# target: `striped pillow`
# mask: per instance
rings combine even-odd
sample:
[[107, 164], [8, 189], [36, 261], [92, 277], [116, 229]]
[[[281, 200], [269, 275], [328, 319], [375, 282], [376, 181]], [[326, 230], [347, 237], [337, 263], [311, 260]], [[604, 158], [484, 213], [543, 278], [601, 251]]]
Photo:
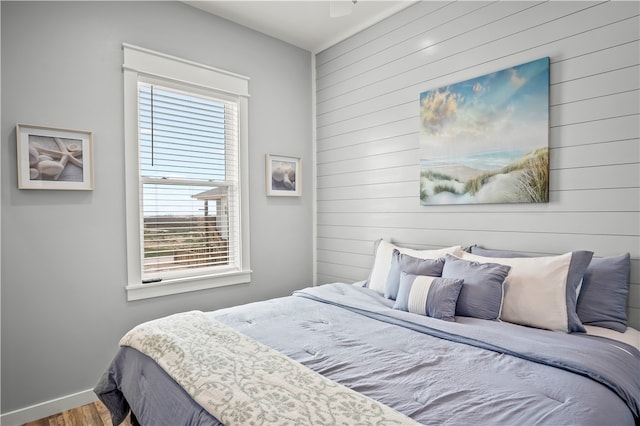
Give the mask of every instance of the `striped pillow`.
[[458, 297], [463, 284], [463, 279], [443, 278], [408, 274], [401, 271], [400, 283], [397, 298], [392, 308], [447, 321], [455, 321], [455, 310]]

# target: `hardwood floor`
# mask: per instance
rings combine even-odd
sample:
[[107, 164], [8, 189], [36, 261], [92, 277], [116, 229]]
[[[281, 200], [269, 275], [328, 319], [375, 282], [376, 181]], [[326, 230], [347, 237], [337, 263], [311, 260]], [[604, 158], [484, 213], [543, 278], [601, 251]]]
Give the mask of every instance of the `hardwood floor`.
[[[97, 401], [96, 402], [79, 407], [41, 419], [27, 423], [23, 426], [111, 426], [112, 424], [110, 415], [106, 407], [101, 402]], [[132, 426], [128, 417], [120, 426]]]

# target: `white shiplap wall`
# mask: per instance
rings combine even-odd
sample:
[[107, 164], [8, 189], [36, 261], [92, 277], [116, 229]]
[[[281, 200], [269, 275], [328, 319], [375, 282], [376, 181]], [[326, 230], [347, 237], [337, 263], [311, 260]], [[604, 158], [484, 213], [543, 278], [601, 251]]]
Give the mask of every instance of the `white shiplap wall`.
[[[520, 251], [533, 254], [556, 254], [577, 249], [593, 250], [599, 257], [631, 252], [632, 264], [629, 310], [630, 324], [640, 327], [640, 2], [420, 2], [316, 56], [317, 141], [317, 283], [366, 279], [372, 263], [373, 241], [382, 237], [410, 247], [431, 248], [459, 244]], [[419, 93], [547, 56], [550, 56], [550, 203], [524, 204], [441, 206], [422, 207], [419, 203]]]

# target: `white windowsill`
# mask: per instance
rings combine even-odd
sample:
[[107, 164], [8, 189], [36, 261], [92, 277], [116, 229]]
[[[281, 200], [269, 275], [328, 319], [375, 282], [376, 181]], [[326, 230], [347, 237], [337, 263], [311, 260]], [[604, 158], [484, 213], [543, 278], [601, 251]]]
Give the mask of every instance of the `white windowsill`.
[[251, 281], [251, 269], [244, 271], [236, 271], [223, 274], [175, 279], [155, 283], [139, 284], [133, 284], [126, 287], [128, 301], [138, 300], [169, 295], [201, 290], [225, 286], [248, 283]]

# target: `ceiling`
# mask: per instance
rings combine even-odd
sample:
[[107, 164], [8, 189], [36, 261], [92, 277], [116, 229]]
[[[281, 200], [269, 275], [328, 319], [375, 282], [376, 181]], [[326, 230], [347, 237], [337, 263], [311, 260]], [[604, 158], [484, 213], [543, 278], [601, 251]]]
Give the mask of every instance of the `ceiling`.
[[[404, 0], [358, 0], [355, 4], [350, 0], [237, 0], [233, 1], [211, 0], [183, 1], [192, 6], [284, 41], [314, 53], [320, 52], [416, 2]], [[348, 14], [338, 17], [330, 17], [342, 13]]]

